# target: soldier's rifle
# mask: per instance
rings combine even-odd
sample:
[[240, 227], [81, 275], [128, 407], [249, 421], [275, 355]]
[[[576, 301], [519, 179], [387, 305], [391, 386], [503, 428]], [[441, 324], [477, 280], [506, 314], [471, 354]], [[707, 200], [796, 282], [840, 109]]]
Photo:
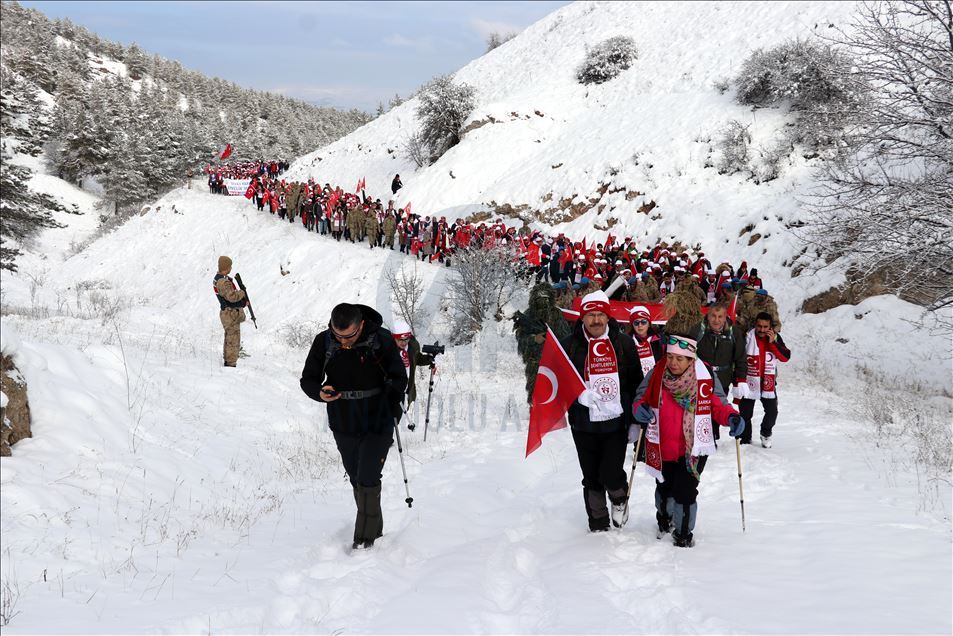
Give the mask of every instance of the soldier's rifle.
[[241, 275], [236, 272], [235, 279], [240, 289], [245, 292], [246, 305], [249, 311], [250, 316], [253, 323], [257, 330], [257, 324], [256, 319], [249, 296], [248, 295], [247, 289], [242, 280]]

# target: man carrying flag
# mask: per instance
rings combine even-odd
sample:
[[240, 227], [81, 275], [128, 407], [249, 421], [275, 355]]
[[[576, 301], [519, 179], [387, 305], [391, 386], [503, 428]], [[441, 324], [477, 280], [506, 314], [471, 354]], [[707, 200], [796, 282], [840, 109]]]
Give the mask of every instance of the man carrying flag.
[[547, 327], [531, 403], [526, 457], [540, 447], [543, 435], [549, 432], [566, 426], [566, 413], [573, 402], [586, 391], [586, 386], [557, 340], [551, 329]]
[[609, 300], [604, 291], [596, 291], [585, 296], [580, 307], [581, 320], [577, 322], [572, 334], [560, 342], [570, 361], [583, 380], [586, 390], [569, 406], [568, 417], [583, 477], [584, 501], [591, 532], [607, 531], [610, 526], [610, 513], [606, 500], [607, 493], [611, 506], [611, 523], [618, 528], [627, 521], [627, 478], [624, 467], [633, 400], [644, 375], [632, 339], [622, 332], [618, 323], [610, 317]]

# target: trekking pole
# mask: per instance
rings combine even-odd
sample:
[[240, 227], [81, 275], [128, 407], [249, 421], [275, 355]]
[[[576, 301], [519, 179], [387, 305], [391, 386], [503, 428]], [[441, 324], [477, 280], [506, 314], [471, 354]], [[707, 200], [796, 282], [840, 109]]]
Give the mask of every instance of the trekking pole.
[[634, 449], [632, 466], [630, 472], [625, 509], [624, 518], [627, 522], [629, 506], [629, 501], [632, 493], [634, 482], [634, 476], [635, 474], [639, 451], [644, 431], [640, 430], [639, 436]]
[[406, 417], [408, 421], [407, 427], [409, 431], [414, 432], [416, 425], [410, 415], [408, 409], [404, 407], [402, 401], [399, 405], [403, 413]]
[[745, 521], [744, 502], [743, 495], [742, 472], [741, 463], [740, 442], [739, 438], [735, 438], [736, 444], [736, 456], [738, 472], [740, 502], [741, 510], [741, 516], [743, 532], [746, 532]]
[[410, 509], [412, 507], [413, 499], [410, 494], [409, 487], [409, 483], [404, 463], [402, 445], [399, 432], [399, 421], [395, 421], [395, 433], [403, 479], [407, 496], [405, 501]]
[[424, 435], [423, 440], [426, 441], [430, 415], [431, 400], [434, 387], [434, 376], [436, 368], [434, 364], [430, 364], [430, 375], [428, 391], [428, 396], [426, 409]]

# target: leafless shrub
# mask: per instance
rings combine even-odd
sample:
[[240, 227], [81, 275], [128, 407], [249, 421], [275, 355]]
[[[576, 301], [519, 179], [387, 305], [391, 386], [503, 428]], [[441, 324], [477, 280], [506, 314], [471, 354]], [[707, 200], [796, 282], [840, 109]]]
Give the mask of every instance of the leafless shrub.
[[487, 47], [486, 51], [487, 53], [502, 45], [513, 38], [518, 34], [510, 32], [506, 33], [493, 32], [487, 37], [486, 41]]
[[300, 349], [310, 347], [316, 335], [321, 331], [321, 327], [317, 322], [311, 321], [292, 321], [281, 326], [278, 330], [279, 337], [291, 348]]
[[403, 146], [404, 156], [412, 161], [419, 168], [427, 164], [428, 158], [428, 154], [420, 132], [415, 132], [405, 139]]
[[402, 264], [400, 268], [386, 271], [384, 275], [391, 293], [391, 299], [398, 315], [411, 326], [412, 332], [417, 333], [422, 325], [422, 303], [424, 295], [423, 279], [417, 268], [416, 260], [411, 264]]
[[749, 127], [736, 120], [731, 120], [725, 126], [717, 143], [717, 147], [720, 152], [720, 157], [717, 168], [720, 174], [733, 174], [748, 171], [750, 159], [749, 150], [751, 142]]
[[519, 272], [512, 251], [505, 246], [487, 249], [475, 248], [460, 251], [456, 256], [449, 286], [451, 297], [454, 324], [452, 344], [464, 344], [470, 342], [475, 334], [481, 329], [484, 322], [491, 314], [497, 321], [503, 318], [502, 309], [520, 288]]

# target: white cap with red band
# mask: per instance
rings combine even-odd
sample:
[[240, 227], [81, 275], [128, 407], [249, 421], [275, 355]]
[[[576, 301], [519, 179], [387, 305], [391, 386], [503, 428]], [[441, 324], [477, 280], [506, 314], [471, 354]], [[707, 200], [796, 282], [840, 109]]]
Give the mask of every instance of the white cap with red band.
[[605, 292], [599, 290], [586, 295], [583, 299], [580, 308], [580, 314], [584, 316], [589, 313], [601, 312], [609, 316], [610, 310], [609, 299]]

